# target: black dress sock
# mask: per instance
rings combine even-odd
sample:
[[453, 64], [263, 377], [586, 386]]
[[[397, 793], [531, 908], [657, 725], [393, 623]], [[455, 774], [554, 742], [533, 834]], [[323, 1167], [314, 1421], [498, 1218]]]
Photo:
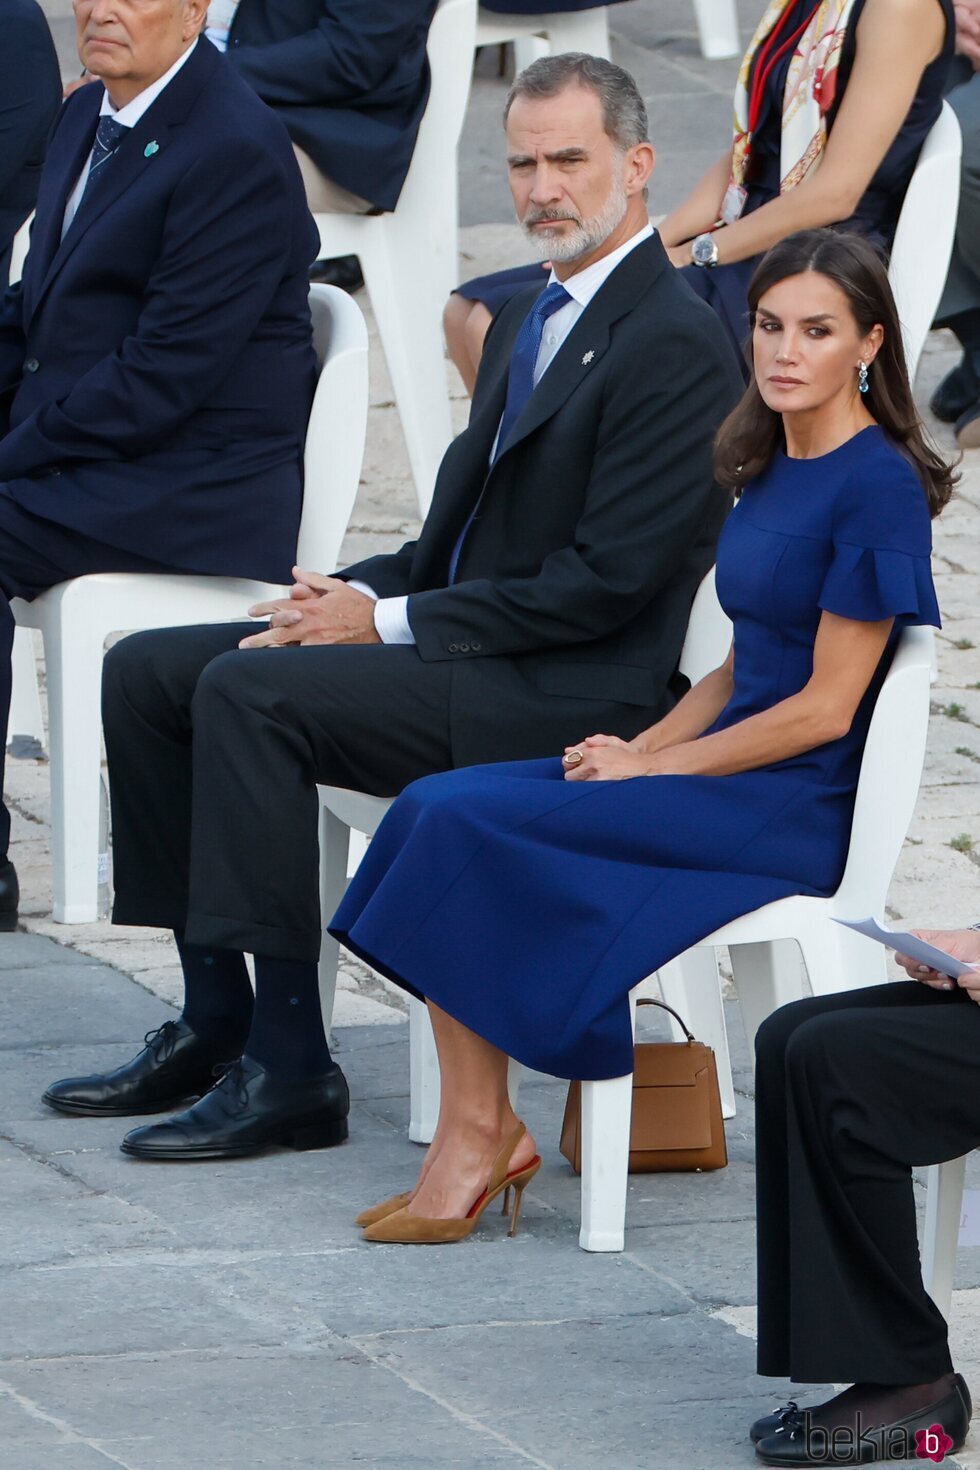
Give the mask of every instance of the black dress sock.
[[287, 960], [256, 955], [254, 959], [256, 983], [255, 1005], [251, 1027], [245, 1047], [245, 1054], [274, 1075], [297, 1080], [321, 1075], [331, 1067], [331, 1057], [323, 1025], [316, 963]]
[[185, 989], [183, 1019], [202, 1038], [213, 1041], [224, 1059], [231, 1061], [240, 1056], [250, 1027], [253, 1009], [253, 993], [242, 951], [205, 947], [186, 942], [181, 932], [175, 931], [174, 935], [183, 970]]

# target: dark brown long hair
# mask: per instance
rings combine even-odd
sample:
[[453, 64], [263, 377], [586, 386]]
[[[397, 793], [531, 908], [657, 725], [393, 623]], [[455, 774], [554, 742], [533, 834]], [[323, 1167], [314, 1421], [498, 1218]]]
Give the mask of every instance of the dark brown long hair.
[[[958, 475], [927, 438], [913, 400], [907, 370], [899, 318], [884, 263], [872, 245], [860, 236], [824, 228], [796, 232], [769, 249], [749, 283], [748, 300], [753, 330], [759, 301], [770, 288], [787, 278], [810, 271], [824, 275], [844, 292], [861, 336], [868, 334], [877, 323], [883, 328], [883, 342], [876, 356], [864, 402], [873, 417], [911, 462], [921, 478], [932, 516], [938, 515], [950, 498]], [[783, 442], [782, 416], [767, 406], [753, 377], [744, 397], [722, 425], [715, 442], [715, 471], [718, 482], [737, 492], [765, 469]], [[750, 341], [748, 352], [750, 367], [752, 361]]]

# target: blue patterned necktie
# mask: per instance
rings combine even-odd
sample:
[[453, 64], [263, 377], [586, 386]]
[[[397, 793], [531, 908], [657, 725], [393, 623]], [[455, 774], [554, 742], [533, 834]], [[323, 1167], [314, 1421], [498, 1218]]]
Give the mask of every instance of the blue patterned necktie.
[[[534, 373], [547, 318], [573, 299], [560, 283], [552, 282], [540, 295], [519, 329], [512, 352], [508, 375], [507, 395], [493, 454], [494, 463], [502, 450], [510, 432], [534, 391]], [[455, 582], [463, 545], [484, 497], [482, 491], [477, 503], [462, 530], [451, 555], [448, 578], [449, 586]]]
[[573, 299], [560, 283], [552, 282], [543, 291], [519, 329], [511, 356], [505, 405], [500, 425], [494, 458], [501, 452], [512, 428], [534, 391], [534, 372], [547, 319]]
[[129, 129], [106, 114], [99, 117], [95, 141], [92, 149], [89, 173], [79, 204], [79, 208], [102, 176], [106, 165], [118, 148], [121, 141]]

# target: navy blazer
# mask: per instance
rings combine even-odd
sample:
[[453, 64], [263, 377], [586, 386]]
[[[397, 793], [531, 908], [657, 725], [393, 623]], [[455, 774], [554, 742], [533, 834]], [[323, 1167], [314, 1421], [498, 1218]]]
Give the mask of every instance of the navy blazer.
[[34, 207], [47, 140], [60, 107], [62, 94], [60, 70], [47, 21], [36, 0], [0, 0], [0, 125], [0, 291], [6, 285], [10, 246], [17, 231]]
[[293, 139], [329, 179], [385, 210], [394, 209], [408, 172], [430, 85], [425, 43], [437, 0], [241, 0], [231, 28], [228, 55], [235, 69], [281, 117]]
[[125, 138], [60, 241], [65, 205], [92, 146], [104, 88], [92, 83], [69, 98], [54, 131], [42, 176], [31, 246], [21, 287], [11, 289], [0, 310], [0, 434], [0, 491], [33, 513], [111, 545], [153, 557], [180, 570], [283, 579], [294, 559], [302, 492], [302, 451], [315, 379], [307, 273], [319, 245], [292, 150], [281, 124], [203, 38], [186, 63]]

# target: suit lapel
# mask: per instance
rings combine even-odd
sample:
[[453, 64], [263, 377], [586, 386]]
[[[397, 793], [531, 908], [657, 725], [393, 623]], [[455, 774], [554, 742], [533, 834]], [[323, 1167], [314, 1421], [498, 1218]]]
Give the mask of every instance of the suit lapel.
[[[145, 172], [156, 164], [171, 139], [171, 128], [182, 123], [217, 61], [218, 53], [203, 37], [186, 63], [121, 142], [116, 153], [106, 166], [106, 173], [95, 190], [84, 198], [63, 240], [56, 244], [52, 253], [43, 256], [46, 268], [30, 310], [35, 312], [48, 289], [89, 229]], [[55, 207], [48, 222], [48, 234], [58, 239], [68, 196], [74, 187], [92, 145], [97, 116], [90, 131], [86, 129], [85, 146], [79, 145], [62, 199], [60, 213]]]
[[[62, 123], [62, 128], [72, 127], [71, 137], [65, 137], [61, 166], [57, 173], [53, 142], [45, 168], [35, 219], [32, 229], [28, 265], [25, 271], [24, 294], [25, 311], [28, 317], [33, 314], [41, 289], [60, 246], [65, 208], [93, 146], [103, 88], [93, 84], [90, 89], [92, 96], [79, 99], [75, 106], [78, 117]], [[88, 103], [88, 117], [84, 105]]]
[[658, 236], [654, 236], [631, 251], [615, 269], [583, 312], [532, 394], [498, 453], [497, 462], [557, 412], [576, 389], [599, 364], [609, 345], [611, 328], [615, 322], [632, 310], [661, 271], [669, 266]]

